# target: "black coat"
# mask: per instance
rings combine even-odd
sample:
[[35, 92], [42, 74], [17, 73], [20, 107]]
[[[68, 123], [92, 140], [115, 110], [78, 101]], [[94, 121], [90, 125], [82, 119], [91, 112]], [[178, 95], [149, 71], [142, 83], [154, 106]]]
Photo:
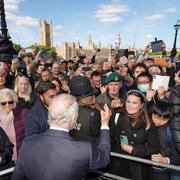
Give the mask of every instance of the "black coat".
[[180, 85], [176, 85], [178, 86], [174, 86], [171, 91], [169, 98], [169, 102], [171, 103], [173, 107], [172, 106], [173, 112], [173, 116], [171, 120], [171, 126], [173, 137], [173, 141], [176, 148], [179, 153], [180, 153]]
[[[159, 147], [160, 147], [159, 143], [157, 130], [155, 126], [152, 124], [150, 128], [146, 130], [144, 126], [134, 127], [131, 126], [130, 123], [126, 123], [125, 117], [125, 113], [121, 113], [119, 117], [115, 131], [114, 138], [112, 144], [112, 151], [114, 152], [131, 155], [133, 156], [145, 158], [150, 159], [151, 155], [159, 152]], [[121, 159], [115, 159], [113, 157], [110, 166], [111, 172], [124, 177], [131, 178], [134, 180], [140, 180], [147, 179], [147, 168], [143, 165], [137, 162]], [[127, 137], [129, 145], [133, 146], [133, 150], [131, 154], [126, 153], [126, 152], [121, 149], [121, 143], [120, 136], [123, 135]], [[132, 120], [130, 117], [128, 121]]]
[[[2, 128], [0, 126], [0, 155], [1, 159], [0, 166], [0, 171], [3, 170], [4, 170], [12, 166], [13, 166], [12, 158], [13, 150], [13, 145], [10, 141], [8, 137]], [[9, 180], [11, 176], [11, 175], [7, 174], [9, 175], [1, 176], [0, 179], [3, 180]]]

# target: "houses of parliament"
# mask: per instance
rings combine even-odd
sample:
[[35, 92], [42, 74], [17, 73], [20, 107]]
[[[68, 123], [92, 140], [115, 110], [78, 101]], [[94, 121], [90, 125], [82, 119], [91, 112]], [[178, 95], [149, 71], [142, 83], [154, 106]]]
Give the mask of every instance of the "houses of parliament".
[[[87, 46], [85, 47], [83, 47], [81, 46], [79, 41], [77, 42], [63, 42], [60, 46], [56, 46], [55, 48], [58, 56], [59, 56], [65, 59], [70, 59], [82, 52], [86, 54], [87, 56], [92, 55], [96, 52], [96, 56], [103, 57], [108, 57], [109, 53], [113, 50], [111, 49], [116, 49], [120, 48], [121, 40], [121, 38], [119, 34], [115, 36], [115, 43], [113, 47], [111, 44], [106, 47], [102, 47], [100, 41], [97, 46], [93, 41], [91, 33], [88, 34]], [[44, 19], [39, 21], [40, 36], [40, 40], [39, 44], [45, 46], [53, 47], [53, 29], [52, 20], [50, 23], [46, 20]]]

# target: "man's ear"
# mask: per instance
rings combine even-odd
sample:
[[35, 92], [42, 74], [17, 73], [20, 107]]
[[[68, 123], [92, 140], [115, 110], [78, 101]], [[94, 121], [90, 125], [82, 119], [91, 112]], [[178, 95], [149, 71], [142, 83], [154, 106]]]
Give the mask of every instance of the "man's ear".
[[77, 118], [76, 115], [73, 115], [72, 120], [73, 123], [76, 123], [77, 122]]
[[44, 103], [44, 97], [41, 95], [39, 95], [40, 98], [43, 103]]

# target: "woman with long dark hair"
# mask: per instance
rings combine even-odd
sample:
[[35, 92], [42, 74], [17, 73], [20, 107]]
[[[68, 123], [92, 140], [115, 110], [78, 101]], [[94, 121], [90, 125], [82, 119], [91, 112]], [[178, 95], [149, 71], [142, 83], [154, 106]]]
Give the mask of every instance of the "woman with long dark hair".
[[[112, 143], [112, 151], [124, 154], [150, 159], [151, 154], [159, 152], [159, 144], [157, 131], [155, 127], [151, 122], [148, 116], [146, 105], [145, 95], [138, 90], [130, 90], [127, 94], [127, 99], [125, 103], [124, 110], [120, 115], [115, 128], [114, 137]], [[134, 180], [143, 180], [147, 179], [147, 167], [144, 165], [133, 161], [116, 158], [112, 158], [110, 166], [110, 170], [111, 172], [124, 177], [130, 178]]]

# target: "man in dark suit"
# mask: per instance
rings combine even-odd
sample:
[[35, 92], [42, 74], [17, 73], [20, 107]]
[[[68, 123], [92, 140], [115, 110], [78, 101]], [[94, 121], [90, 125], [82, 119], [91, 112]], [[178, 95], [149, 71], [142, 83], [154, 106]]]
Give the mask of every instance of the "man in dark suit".
[[78, 105], [75, 98], [73, 96], [66, 94], [62, 94], [55, 97], [52, 101], [49, 107], [48, 121], [50, 125], [50, 129], [45, 132], [38, 135], [27, 138], [22, 144], [18, 159], [15, 168], [12, 180], [26, 180], [24, 179], [33, 180], [78, 180], [85, 176], [86, 173], [90, 170], [104, 167], [109, 163], [110, 157], [109, 158], [111, 146], [110, 148], [109, 120], [111, 113], [109, 109], [105, 104], [104, 108], [101, 112], [101, 132], [98, 143], [96, 147], [89, 142], [84, 141], [80, 142], [75, 141], [69, 136], [69, 131], [75, 127], [78, 115]]

